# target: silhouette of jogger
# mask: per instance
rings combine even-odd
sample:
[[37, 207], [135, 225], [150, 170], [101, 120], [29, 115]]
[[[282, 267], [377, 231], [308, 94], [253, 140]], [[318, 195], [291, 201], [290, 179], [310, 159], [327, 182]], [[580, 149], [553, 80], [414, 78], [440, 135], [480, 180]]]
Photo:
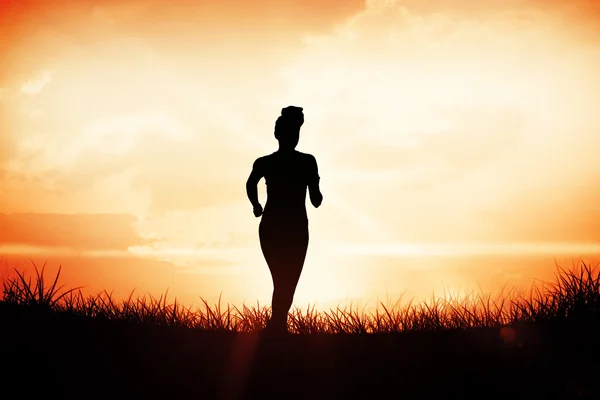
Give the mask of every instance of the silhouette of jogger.
[[[305, 120], [301, 107], [290, 106], [283, 109], [275, 124], [275, 137], [279, 142], [279, 150], [269, 155], [258, 158], [253, 164], [253, 168], [246, 185], [247, 195], [254, 208], [254, 216], [262, 217], [259, 227], [260, 246], [273, 278], [272, 316], [267, 326], [268, 331], [287, 332], [287, 316], [293, 301], [294, 294], [303, 266], [309, 241], [308, 222], [305, 204], [307, 187], [309, 192], [311, 202], [317, 209], [321, 204], [323, 197], [320, 191], [318, 169], [316, 159], [312, 155], [299, 152], [295, 150], [299, 140], [300, 128]], [[264, 210], [258, 200], [257, 184], [264, 176], [267, 189], [267, 200]]]

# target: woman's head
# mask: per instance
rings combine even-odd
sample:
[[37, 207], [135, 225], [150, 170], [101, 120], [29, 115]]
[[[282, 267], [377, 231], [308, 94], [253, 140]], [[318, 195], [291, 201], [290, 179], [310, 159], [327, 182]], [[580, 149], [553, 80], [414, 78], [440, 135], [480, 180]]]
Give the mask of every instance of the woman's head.
[[281, 109], [281, 114], [276, 121], [275, 126], [275, 136], [280, 144], [280, 148], [290, 149], [294, 149], [298, 143], [299, 139], [299, 131], [304, 121], [303, 108], [294, 106], [289, 106]]

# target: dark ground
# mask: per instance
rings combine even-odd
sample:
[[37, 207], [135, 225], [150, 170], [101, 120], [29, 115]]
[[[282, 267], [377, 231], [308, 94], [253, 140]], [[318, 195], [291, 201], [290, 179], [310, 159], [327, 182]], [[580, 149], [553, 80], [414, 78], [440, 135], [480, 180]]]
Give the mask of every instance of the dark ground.
[[165, 399], [192, 398], [205, 399], [264, 398], [287, 399], [385, 398], [390, 399], [454, 397], [515, 399], [520, 398], [600, 398], [599, 324], [593, 323], [515, 326], [513, 331], [500, 332], [500, 328], [394, 334], [362, 335], [294, 335], [284, 338], [265, 338], [258, 334], [204, 332], [188, 329], [163, 328], [95, 320], [59, 319], [55, 313], [37, 315], [0, 303], [1, 394], [14, 393], [7, 398], [96, 398], [119, 399], [158, 398]]

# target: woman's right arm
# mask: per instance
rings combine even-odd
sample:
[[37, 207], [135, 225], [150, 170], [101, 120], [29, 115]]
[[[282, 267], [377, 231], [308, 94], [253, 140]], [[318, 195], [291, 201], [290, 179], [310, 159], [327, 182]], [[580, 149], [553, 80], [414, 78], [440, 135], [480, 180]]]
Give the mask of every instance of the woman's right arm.
[[258, 192], [257, 187], [258, 183], [263, 176], [263, 174], [259, 166], [259, 161], [258, 159], [254, 162], [252, 170], [248, 179], [246, 183], [246, 189], [247, 195], [253, 207], [254, 214], [257, 218], [261, 215], [263, 210], [258, 198]]

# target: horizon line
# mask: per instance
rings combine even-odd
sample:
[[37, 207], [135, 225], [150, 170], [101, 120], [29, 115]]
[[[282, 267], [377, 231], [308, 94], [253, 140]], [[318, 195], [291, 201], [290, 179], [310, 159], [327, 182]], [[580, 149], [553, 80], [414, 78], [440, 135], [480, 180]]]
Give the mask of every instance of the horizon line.
[[[542, 242], [439, 242], [435, 243], [411, 242], [375, 244], [338, 243], [330, 245], [315, 245], [320, 249], [331, 249], [333, 254], [341, 255], [372, 256], [459, 256], [496, 255], [600, 255], [600, 242], [557, 242], [546, 241]], [[93, 257], [133, 257], [156, 256], [229, 256], [249, 251], [253, 251], [253, 247], [210, 248], [188, 247], [153, 248], [152, 246], [131, 246], [126, 249], [97, 249], [75, 248], [67, 246], [56, 246], [0, 243], [0, 254], [39, 255], [71, 255]]]

